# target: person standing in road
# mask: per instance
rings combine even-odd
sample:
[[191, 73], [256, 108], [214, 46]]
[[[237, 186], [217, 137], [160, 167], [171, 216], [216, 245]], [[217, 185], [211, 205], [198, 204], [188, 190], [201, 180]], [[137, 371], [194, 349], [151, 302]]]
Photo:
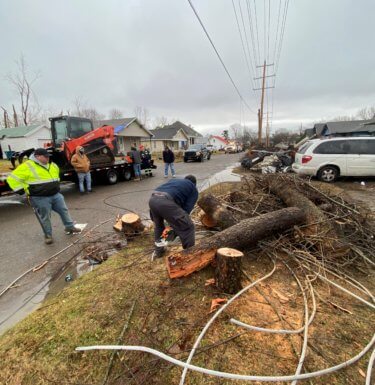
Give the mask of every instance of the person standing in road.
[[196, 179], [194, 175], [189, 175], [182, 179], [177, 179], [171, 180], [160, 186], [153, 192], [149, 201], [150, 215], [155, 227], [154, 229], [155, 249], [153, 256], [159, 258], [163, 256], [165, 248], [157, 245], [165, 228], [165, 220], [170, 225], [176, 235], [180, 237], [182, 245], [184, 249], [194, 246], [195, 242], [195, 230], [194, 225], [189, 215], [198, 199], [198, 191], [196, 187]]
[[37, 148], [27, 161], [18, 166], [17, 169], [10, 174], [7, 179], [7, 183], [16, 193], [21, 194], [26, 193], [30, 203], [45, 235], [45, 244], [53, 244], [51, 218], [51, 211], [53, 210], [59, 214], [65, 227], [65, 231], [70, 234], [76, 233], [80, 233], [81, 229], [75, 227], [68, 210], [63, 195], [59, 192], [60, 188], [59, 167], [54, 163], [49, 161], [50, 155], [46, 149], [42, 148]]
[[141, 162], [142, 164], [141, 154], [139, 150], [137, 150], [136, 145], [136, 143], [135, 142], [131, 148], [131, 150], [130, 155], [132, 159], [134, 172], [136, 181], [140, 181], [141, 179]]
[[167, 178], [168, 176], [168, 169], [170, 168], [172, 176], [174, 179], [176, 176], [174, 166], [175, 156], [172, 150], [167, 146], [165, 146], [165, 150], [163, 152], [163, 160], [165, 164], [165, 173], [164, 177]]
[[77, 174], [79, 183], [79, 189], [81, 194], [85, 194], [85, 189], [84, 182], [86, 183], [87, 193], [92, 193], [91, 183], [90, 162], [88, 157], [86, 156], [84, 148], [81, 146], [77, 146], [74, 154], [71, 159], [71, 163], [75, 170]]

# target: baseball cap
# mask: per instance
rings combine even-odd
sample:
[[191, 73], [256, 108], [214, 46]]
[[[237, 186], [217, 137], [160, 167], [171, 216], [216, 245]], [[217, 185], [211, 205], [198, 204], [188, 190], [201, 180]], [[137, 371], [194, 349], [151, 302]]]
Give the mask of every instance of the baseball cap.
[[46, 149], [42, 148], [38, 148], [34, 151], [34, 155], [36, 156], [40, 155], [48, 157], [52, 156], [51, 155]]

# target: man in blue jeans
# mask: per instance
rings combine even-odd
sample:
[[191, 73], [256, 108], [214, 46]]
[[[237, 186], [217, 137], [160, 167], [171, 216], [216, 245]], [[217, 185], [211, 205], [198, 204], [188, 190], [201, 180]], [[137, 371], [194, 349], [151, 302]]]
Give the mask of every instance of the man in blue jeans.
[[131, 156], [133, 163], [133, 167], [136, 181], [140, 181], [141, 179], [141, 162], [142, 164], [141, 154], [139, 150], [137, 150], [135, 142], [134, 144], [131, 148], [130, 156]]
[[165, 148], [163, 152], [163, 160], [165, 164], [165, 173], [164, 177], [167, 178], [168, 176], [168, 168], [172, 169], [171, 170], [172, 177], [175, 178], [176, 176], [174, 166], [175, 156], [172, 150], [167, 146], [165, 146]]
[[16, 193], [21, 194], [26, 193], [30, 203], [45, 235], [45, 244], [53, 244], [51, 218], [51, 211], [53, 210], [59, 214], [65, 227], [65, 231], [70, 234], [82, 232], [79, 228], [75, 227], [65, 203], [63, 195], [60, 193], [59, 172], [58, 166], [54, 163], [49, 161], [50, 154], [44, 148], [37, 148], [27, 161], [18, 166], [17, 169], [8, 176], [7, 181], [9, 185]]

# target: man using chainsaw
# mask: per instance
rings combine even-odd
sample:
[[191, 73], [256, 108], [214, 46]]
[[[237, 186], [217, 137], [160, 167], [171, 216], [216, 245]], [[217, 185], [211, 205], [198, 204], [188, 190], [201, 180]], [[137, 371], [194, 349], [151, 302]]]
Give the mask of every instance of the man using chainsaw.
[[52, 234], [51, 215], [52, 210], [59, 214], [65, 227], [65, 231], [70, 234], [82, 232], [80, 228], [75, 227], [65, 203], [63, 195], [60, 193], [59, 172], [58, 166], [54, 163], [49, 161], [50, 155], [46, 149], [42, 148], [37, 148], [27, 161], [19, 165], [7, 178], [7, 183], [16, 193], [21, 194], [26, 193], [29, 199], [29, 201], [42, 228], [45, 236], [45, 244], [53, 244]]
[[[179, 236], [184, 249], [195, 245], [195, 232], [194, 225], [189, 215], [191, 212], [198, 198], [198, 191], [196, 187], [196, 179], [194, 175], [189, 175], [182, 179], [174, 179], [160, 186], [153, 192], [149, 201], [150, 213], [151, 218], [155, 225], [154, 234], [156, 248], [152, 258], [158, 258], [162, 257], [165, 251], [165, 247], [168, 240], [172, 240], [175, 236]], [[164, 221], [167, 221], [170, 226], [166, 228]]]

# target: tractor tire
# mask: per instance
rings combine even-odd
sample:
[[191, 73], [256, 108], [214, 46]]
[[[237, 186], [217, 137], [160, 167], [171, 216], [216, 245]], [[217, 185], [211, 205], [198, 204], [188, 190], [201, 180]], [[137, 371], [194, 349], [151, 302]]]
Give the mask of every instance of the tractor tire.
[[184, 159], [184, 163], [187, 163], [188, 161], [185, 157]]
[[204, 161], [204, 157], [202, 154], [199, 159], [199, 162], [203, 163]]
[[118, 175], [118, 173], [114, 170], [109, 170], [106, 175], [106, 181], [109, 185], [113, 185], [117, 183], [119, 178]]
[[335, 181], [336, 181], [339, 176], [339, 170], [337, 167], [333, 166], [326, 166], [324, 167], [323, 167], [318, 171], [317, 176], [319, 180], [327, 183], [331, 183]]

